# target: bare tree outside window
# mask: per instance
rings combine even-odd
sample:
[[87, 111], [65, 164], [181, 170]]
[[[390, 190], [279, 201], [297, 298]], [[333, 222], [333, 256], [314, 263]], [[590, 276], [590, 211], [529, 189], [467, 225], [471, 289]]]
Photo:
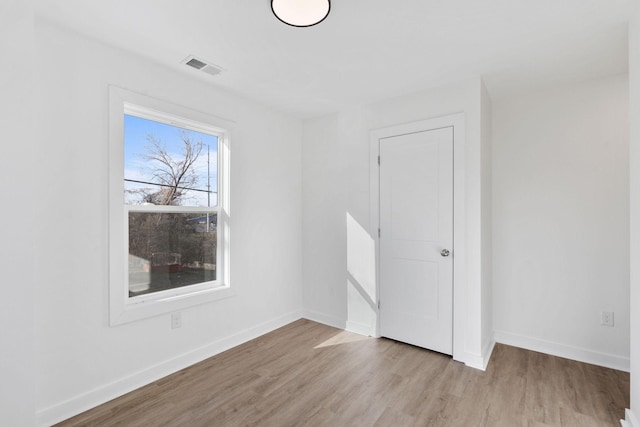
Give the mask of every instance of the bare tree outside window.
[[216, 280], [217, 216], [214, 212], [163, 212], [161, 206], [202, 206], [210, 200], [210, 178], [211, 172], [210, 151], [213, 144], [217, 154], [217, 138], [173, 126], [162, 124], [173, 129], [172, 133], [163, 128], [161, 134], [152, 131], [158, 124], [135, 116], [135, 123], [151, 122], [143, 144], [139, 138], [128, 148], [131, 162], [137, 169], [129, 168], [129, 179], [125, 170], [125, 200], [134, 205], [152, 205], [159, 206], [151, 211], [129, 211], [129, 291], [132, 296]]
[[180, 137], [183, 143], [182, 150], [179, 156], [169, 153], [165, 144], [153, 134], [147, 135], [148, 144], [144, 146], [145, 152], [140, 154], [141, 159], [145, 161], [144, 174], [149, 177], [148, 184], [155, 184], [157, 188], [143, 188], [130, 191], [139, 193], [142, 203], [149, 203], [157, 205], [181, 205], [182, 199], [188, 191], [197, 189], [199, 177], [195, 167], [204, 145], [201, 140], [195, 141], [187, 130], [180, 130]]

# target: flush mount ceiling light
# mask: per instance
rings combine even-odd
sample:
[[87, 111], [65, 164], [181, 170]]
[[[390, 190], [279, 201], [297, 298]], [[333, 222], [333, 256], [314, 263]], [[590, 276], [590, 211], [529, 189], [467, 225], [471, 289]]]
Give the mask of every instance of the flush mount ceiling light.
[[330, 0], [271, 0], [271, 7], [274, 14], [279, 20], [286, 24], [297, 27], [309, 27], [317, 24], [321, 22], [328, 16], [331, 6]]

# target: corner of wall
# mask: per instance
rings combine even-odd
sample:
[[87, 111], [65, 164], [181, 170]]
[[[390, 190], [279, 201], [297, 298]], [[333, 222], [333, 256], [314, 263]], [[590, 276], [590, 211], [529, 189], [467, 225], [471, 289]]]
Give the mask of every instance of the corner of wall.
[[346, 321], [343, 319], [323, 313], [305, 308], [302, 313], [302, 317], [309, 320], [329, 326], [334, 327], [340, 329], [346, 329]]
[[[492, 197], [492, 109], [491, 99], [483, 80], [481, 78], [480, 83], [481, 89], [480, 98], [481, 132], [481, 238], [482, 253], [481, 257], [482, 303], [482, 334], [483, 356], [488, 348], [493, 349], [493, 332], [494, 328], [493, 319], [493, 269], [492, 238], [493, 234], [492, 211], [493, 202]], [[488, 355], [484, 362], [488, 364]]]
[[620, 421], [622, 427], [640, 427], [640, 423], [635, 415], [630, 409], [626, 409], [625, 412], [625, 419]]
[[322, 323], [337, 327], [344, 328], [347, 316], [347, 253], [346, 218], [348, 191], [346, 183], [348, 179], [348, 170], [346, 163], [345, 148], [340, 139], [341, 132], [338, 113], [303, 122], [302, 157], [302, 290], [304, 317]]
[[461, 358], [455, 359], [464, 363], [466, 366], [483, 371], [486, 371], [496, 343], [496, 341], [492, 338], [485, 342], [482, 348], [481, 354], [479, 355], [466, 352]]
[[[630, 103], [630, 196], [630, 259], [636, 259], [640, 253], [640, 222], [637, 218], [640, 211], [640, 121], [639, 116], [640, 110], [640, 2], [634, 1], [634, 7], [629, 26], [629, 81]], [[633, 411], [640, 411], [640, 350], [640, 293], [640, 266], [631, 262], [630, 271], [630, 353], [631, 373], [630, 380], [631, 384], [630, 409], [627, 413], [627, 420], [635, 420], [628, 422], [627, 426], [640, 427], [635, 417], [630, 417]]]
[[32, 1], [11, 0], [2, 4], [0, 16], [0, 65], [3, 77], [0, 82], [0, 125], [4, 140], [21, 142], [4, 144], [0, 161], [0, 181], [7, 183], [0, 191], [2, 198], [21, 209], [8, 209], [3, 212], [0, 230], [3, 242], [0, 246], [0, 268], [3, 273], [3, 282], [12, 285], [4, 287], [4, 294], [0, 304], [0, 321], [6, 326], [0, 332], [0, 376], [4, 385], [0, 389], [0, 424], [15, 426], [32, 426], [35, 419], [36, 396], [35, 301], [38, 297], [37, 288], [38, 276], [34, 268], [35, 250], [39, 225], [35, 212], [40, 201], [41, 186], [36, 179], [38, 167], [33, 161], [37, 157], [38, 143], [34, 130], [34, 103], [36, 91], [33, 78], [34, 66], [34, 15]]

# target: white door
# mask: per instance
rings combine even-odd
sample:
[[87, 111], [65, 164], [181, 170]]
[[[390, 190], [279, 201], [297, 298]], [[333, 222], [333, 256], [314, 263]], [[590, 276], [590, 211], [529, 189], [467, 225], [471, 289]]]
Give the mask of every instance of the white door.
[[453, 306], [453, 127], [448, 127], [380, 139], [380, 335], [447, 354], [452, 354]]

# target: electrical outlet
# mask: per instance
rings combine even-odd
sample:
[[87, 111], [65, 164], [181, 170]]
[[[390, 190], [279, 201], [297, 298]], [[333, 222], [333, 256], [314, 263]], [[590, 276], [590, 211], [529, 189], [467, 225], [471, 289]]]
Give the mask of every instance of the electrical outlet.
[[175, 312], [177, 313], [172, 313], [171, 318], [171, 328], [173, 329], [180, 328], [181, 326], [181, 313], [179, 312]]
[[601, 325], [613, 327], [614, 325], [614, 312], [602, 311], [601, 314]]

